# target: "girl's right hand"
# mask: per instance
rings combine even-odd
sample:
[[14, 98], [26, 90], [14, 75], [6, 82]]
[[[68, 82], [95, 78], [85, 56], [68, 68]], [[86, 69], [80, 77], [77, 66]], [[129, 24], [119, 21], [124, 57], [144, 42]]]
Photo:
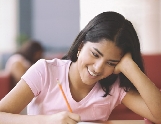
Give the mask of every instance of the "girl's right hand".
[[121, 71], [123, 74], [123, 69], [124, 71], [126, 67], [129, 67], [127, 65], [129, 64], [127, 63], [134, 62], [132, 59], [132, 57], [130, 53], [126, 53], [122, 58], [121, 60], [116, 66], [113, 73], [115, 74], [119, 74]]
[[80, 116], [77, 114], [69, 112], [62, 112], [48, 116], [45, 117], [47, 117], [45, 121], [45, 124], [77, 124], [80, 120]]

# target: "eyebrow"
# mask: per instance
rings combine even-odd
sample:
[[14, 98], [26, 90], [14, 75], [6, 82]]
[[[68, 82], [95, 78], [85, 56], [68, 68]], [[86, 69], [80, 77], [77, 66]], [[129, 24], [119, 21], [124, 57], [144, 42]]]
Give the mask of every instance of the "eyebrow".
[[95, 49], [103, 58], [103, 55], [98, 49], [93, 47], [94, 51]]
[[[95, 49], [103, 58], [103, 55], [98, 49], [93, 47], [94, 51]], [[115, 62], [120, 62], [120, 60], [110, 60], [108, 61]]]

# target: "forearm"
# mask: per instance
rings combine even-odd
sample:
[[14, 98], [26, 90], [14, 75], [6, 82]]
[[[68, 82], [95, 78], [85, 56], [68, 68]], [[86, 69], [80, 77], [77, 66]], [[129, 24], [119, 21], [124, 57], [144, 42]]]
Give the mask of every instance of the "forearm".
[[36, 116], [32, 115], [24, 115], [14, 114], [2, 112], [0, 112], [0, 124], [44, 124], [43, 121], [43, 119], [41, 115], [34, 115]]
[[122, 72], [134, 85], [137, 89], [143, 99], [151, 112], [155, 118], [161, 118], [161, 110], [160, 112], [161, 104], [161, 92], [159, 90], [153, 83], [139, 68], [133, 61], [128, 61], [124, 67], [123, 69], [122, 67]]

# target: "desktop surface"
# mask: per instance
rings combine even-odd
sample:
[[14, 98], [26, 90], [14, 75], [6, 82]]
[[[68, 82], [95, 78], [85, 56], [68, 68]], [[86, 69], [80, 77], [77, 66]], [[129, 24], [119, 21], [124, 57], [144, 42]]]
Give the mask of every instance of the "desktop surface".
[[80, 122], [77, 124], [145, 124], [144, 120], [110, 120], [106, 122]]

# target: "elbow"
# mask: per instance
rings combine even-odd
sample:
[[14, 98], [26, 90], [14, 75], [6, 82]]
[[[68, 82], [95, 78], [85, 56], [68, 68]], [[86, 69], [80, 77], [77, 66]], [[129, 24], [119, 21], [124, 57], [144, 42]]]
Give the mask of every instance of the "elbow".
[[157, 124], [161, 124], [161, 116], [156, 118], [155, 117], [154, 121], [151, 121]]
[[157, 124], [161, 124], [161, 116], [158, 120], [157, 118], [155, 123]]
[[151, 117], [144, 118], [145, 122], [149, 123], [149, 124], [153, 123], [157, 124], [161, 124], [161, 115], [159, 116], [155, 117], [157, 116], [153, 117], [155, 116], [149, 116]]
[[154, 124], [161, 124], [161, 121], [155, 121]]

